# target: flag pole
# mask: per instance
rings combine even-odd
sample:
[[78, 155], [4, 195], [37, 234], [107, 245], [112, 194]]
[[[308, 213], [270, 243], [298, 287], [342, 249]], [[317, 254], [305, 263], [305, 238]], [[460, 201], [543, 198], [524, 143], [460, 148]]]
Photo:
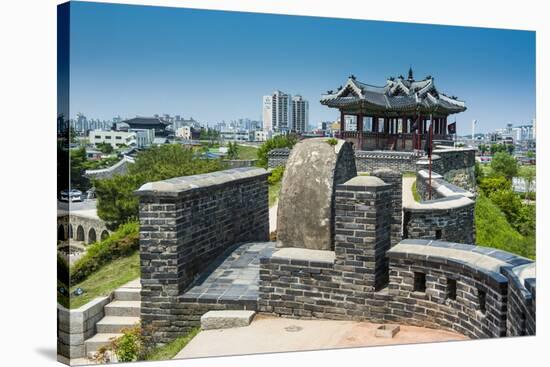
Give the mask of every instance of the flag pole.
[[428, 140], [429, 138], [428, 147], [429, 168], [429, 183], [428, 190], [429, 188], [428, 194], [429, 192], [428, 200], [432, 200], [432, 147], [432, 141], [433, 121], [433, 116], [434, 115], [430, 114], [430, 120], [429, 135]]

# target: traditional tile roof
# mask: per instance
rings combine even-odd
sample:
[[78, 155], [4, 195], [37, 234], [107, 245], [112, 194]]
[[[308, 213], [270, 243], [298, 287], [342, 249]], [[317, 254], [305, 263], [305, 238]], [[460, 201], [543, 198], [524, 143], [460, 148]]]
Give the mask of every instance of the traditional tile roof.
[[375, 86], [357, 81], [353, 75], [349, 77], [345, 85], [334, 91], [329, 91], [321, 96], [321, 104], [336, 108], [359, 108], [365, 111], [372, 111], [385, 112], [389, 111], [402, 112], [411, 112], [436, 113], [449, 114], [461, 112], [466, 110], [465, 103], [453, 97], [449, 97], [436, 89], [433, 77], [429, 76], [422, 80], [413, 80], [412, 71], [408, 71], [410, 76], [406, 79], [401, 76], [388, 79], [384, 86]]
[[166, 126], [171, 124], [170, 123], [159, 118], [153, 117], [139, 117], [140, 116], [137, 117], [122, 121], [121, 123], [125, 123], [131, 126], [142, 125], [162, 125]]

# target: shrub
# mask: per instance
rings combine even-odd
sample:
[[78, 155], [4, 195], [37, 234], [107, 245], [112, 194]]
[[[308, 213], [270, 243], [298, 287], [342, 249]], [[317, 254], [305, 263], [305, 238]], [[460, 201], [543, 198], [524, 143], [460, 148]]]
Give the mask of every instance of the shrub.
[[284, 166], [278, 166], [271, 171], [271, 175], [268, 178], [268, 184], [271, 185], [272, 185], [281, 181], [284, 171]]
[[292, 148], [298, 141], [295, 135], [278, 135], [268, 140], [260, 146], [257, 153], [258, 155], [258, 161], [257, 165], [261, 167], [267, 168], [268, 164], [267, 154], [270, 151], [277, 148]]
[[479, 183], [479, 188], [481, 192], [487, 196], [489, 196], [493, 193], [497, 191], [504, 190], [511, 190], [511, 182], [504, 177], [500, 176], [490, 177], [481, 179]]
[[113, 233], [106, 239], [95, 243], [89, 246], [85, 255], [77, 261], [71, 269], [71, 284], [79, 283], [92, 273], [97, 270], [102, 266], [112, 260], [130, 255], [139, 248], [139, 226], [137, 222], [129, 222], [120, 226], [118, 230]]
[[508, 222], [515, 228], [518, 228], [522, 221], [522, 205], [521, 200], [518, 195], [511, 190], [498, 190], [493, 192], [489, 196], [490, 200], [499, 207], [506, 217]]
[[492, 170], [495, 175], [499, 176], [503, 176], [510, 179], [518, 174], [518, 164], [515, 158], [509, 154], [505, 152], [497, 152], [491, 161], [490, 165]]
[[475, 213], [476, 239], [476, 244], [488, 247], [496, 248], [530, 258], [535, 259], [535, 240], [534, 236], [523, 236], [510, 225], [501, 210], [485, 195], [481, 194], [476, 200]]
[[138, 324], [136, 326], [122, 330], [122, 336], [112, 339], [108, 344], [103, 346], [94, 354], [93, 359], [94, 362], [104, 364], [112, 361], [112, 357], [116, 357], [116, 361], [121, 362], [129, 362], [143, 360], [152, 347], [142, 335], [142, 327]]
[[192, 149], [188, 149], [179, 145], [172, 144], [170, 145], [155, 146], [145, 151], [138, 153], [134, 164], [129, 165], [128, 174], [123, 176], [115, 176], [109, 179], [97, 180], [94, 183], [98, 200], [97, 207], [99, 217], [107, 222], [111, 229], [117, 228], [121, 224], [138, 217], [138, 200], [134, 193], [143, 183], [164, 180], [169, 178], [192, 175], [220, 170], [225, 167], [220, 160], [204, 159], [194, 153]]
[[330, 138], [326, 140], [329, 145], [333, 146], [337, 144], [338, 143], [337, 139], [333, 138]]

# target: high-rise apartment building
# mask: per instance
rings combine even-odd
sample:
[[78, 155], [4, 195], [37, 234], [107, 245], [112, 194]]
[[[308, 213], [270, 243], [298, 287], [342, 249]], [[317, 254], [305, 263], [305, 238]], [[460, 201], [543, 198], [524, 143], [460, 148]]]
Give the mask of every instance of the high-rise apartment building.
[[263, 96], [263, 129], [266, 131], [273, 131], [282, 133], [287, 132], [292, 130], [292, 102], [291, 95], [277, 90], [269, 96]]
[[309, 117], [309, 106], [308, 101], [304, 99], [301, 95], [297, 95], [292, 98], [292, 130], [299, 133], [308, 131]]

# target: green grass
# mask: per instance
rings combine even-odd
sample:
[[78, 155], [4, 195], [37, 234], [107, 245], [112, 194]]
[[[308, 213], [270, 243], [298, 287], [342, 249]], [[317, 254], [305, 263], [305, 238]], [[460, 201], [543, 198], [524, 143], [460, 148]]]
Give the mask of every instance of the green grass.
[[192, 329], [188, 334], [177, 338], [171, 342], [161, 347], [157, 347], [146, 356], [145, 360], [150, 361], [168, 360], [174, 358], [178, 352], [182, 350], [199, 332], [201, 328], [196, 328]]
[[476, 201], [475, 213], [476, 241], [477, 245], [499, 249], [533, 259], [535, 258], [535, 236], [524, 236], [519, 233], [509, 224], [501, 210], [487, 197], [480, 195]]
[[258, 148], [250, 146], [238, 145], [238, 159], [243, 160], [258, 159], [258, 154], [257, 156]]
[[[114, 260], [104, 265], [96, 271], [91, 274], [83, 281], [71, 287], [71, 293], [70, 307], [73, 309], [77, 308], [97, 297], [105, 296], [119, 287], [140, 276], [140, 267], [139, 252], [135, 251], [132, 255]], [[80, 296], [75, 296], [71, 294], [78, 287], [82, 288], [85, 292]]]
[[417, 191], [416, 185], [416, 181], [414, 181], [412, 186], [411, 188], [413, 197], [416, 202], [421, 202], [421, 198]]
[[278, 198], [281, 187], [281, 181], [279, 181], [271, 185], [270, 184], [268, 190], [269, 200], [269, 207], [271, 207], [274, 205]]
[[406, 171], [404, 172], [403, 173], [403, 177], [416, 177], [416, 172]]

